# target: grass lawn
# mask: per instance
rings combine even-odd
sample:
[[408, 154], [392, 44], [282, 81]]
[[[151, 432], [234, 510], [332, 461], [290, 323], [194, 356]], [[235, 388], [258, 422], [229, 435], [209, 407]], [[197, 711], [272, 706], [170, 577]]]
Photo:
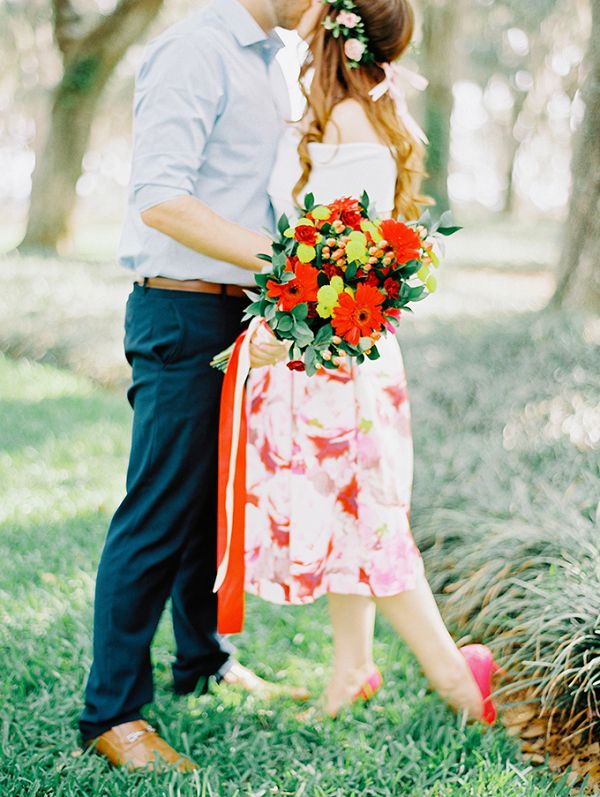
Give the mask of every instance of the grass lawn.
[[[230, 689], [214, 688], [208, 696], [176, 697], [171, 693], [169, 667], [173, 647], [169, 619], [165, 614], [153, 648], [157, 696], [145, 713], [170, 742], [202, 764], [200, 775], [141, 775], [111, 770], [101, 759], [79, 752], [76, 733], [84, 680], [89, 665], [94, 575], [109, 517], [123, 494], [131, 415], [122, 392], [106, 391], [70, 371], [0, 356], [0, 794], [4, 797], [76, 795], [177, 795], [350, 797], [354, 795], [468, 796], [563, 795], [574, 793], [543, 766], [533, 770], [521, 757], [518, 743], [501, 728], [465, 727], [428, 689], [415, 661], [382, 620], [376, 628], [376, 656], [385, 684], [368, 706], [352, 707], [335, 720], [301, 724], [287, 701], [264, 703]], [[600, 488], [596, 408], [600, 394], [599, 324], [540, 314], [506, 315], [493, 321], [424, 319], [401, 328], [411, 394], [416, 454], [413, 518], [417, 540], [428, 524], [419, 521], [440, 508], [499, 519], [521, 518], [555, 525], [576, 515], [585, 523], [597, 522]], [[324, 600], [311, 607], [284, 608], [249, 599], [245, 631], [236, 639], [241, 660], [266, 678], [305, 684], [317, 695], [328, 679], [331, 636]]]

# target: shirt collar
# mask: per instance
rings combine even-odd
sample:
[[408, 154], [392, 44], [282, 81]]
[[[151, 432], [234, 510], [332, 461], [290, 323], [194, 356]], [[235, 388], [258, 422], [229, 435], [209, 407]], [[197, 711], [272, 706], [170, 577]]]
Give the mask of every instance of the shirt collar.
[[213, 0], [212, 7], [227, 26], [242, 48], [258, 44], [265, 54], [265, 60], [270, 61], [284, 44], [275, 31], [265, 32], [243, 5], [235, 0]]

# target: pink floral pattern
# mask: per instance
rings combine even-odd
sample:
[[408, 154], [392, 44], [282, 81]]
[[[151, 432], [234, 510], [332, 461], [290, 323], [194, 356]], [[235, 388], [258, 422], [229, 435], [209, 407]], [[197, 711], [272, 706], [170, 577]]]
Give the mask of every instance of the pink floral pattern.
[[382, 358], [338, 371], [322, 371], [309, 378], [304, 373], [288, 371], [284, 363], [252, 370], [247, 384], [248, 418], [246, 540], [246, 590], [275, 603], [308, 604], [327, 592], [385, 597], [415, 588], [423, 573], [422, 561], [411, 534], [408, 520], [412, 477], [412, 446], [408, 397], [401, 355], [395, 336], [391, 335], [377, 343]]

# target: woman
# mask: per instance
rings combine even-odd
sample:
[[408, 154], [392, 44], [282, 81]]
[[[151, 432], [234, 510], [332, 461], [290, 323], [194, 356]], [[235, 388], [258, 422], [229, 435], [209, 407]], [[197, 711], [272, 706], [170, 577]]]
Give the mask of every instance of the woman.
[[[412, 474], [412, 447], [405, 375], [397, 341], [392, 335], [377, 343], [382, 358], [311, 376], [288, 370], [284, 363], [252, 370], [247, 386], [249, 395], [246, 536], [246, 590], [276, 603], [308, 603], [327, 593], [334, 637], [334, 674], [323, 695], [324, 708], [332, 715], [356, 697], [369, 697], [382, 682], [372, 655], [375, 612], [378, 607], [415, 653], [432, 686], [450, 705], [474, 718], [492, 722], [496, 713], [489, 697], [492, 662], [490, 651], [479, 644], [458, 650], [443, 623], [423, 572], [422, 560], [412, 538], [408, 520]], [[342, 196], [360, 196], [366, 189], [380, 216], [418, 217], [419, 181], [422, 171], [422, 146], [408, 130], [417, 127], [392, 98], [392, 63], [411, 41], [413, 18], [407, 0], [314, 0], [298, 29], [310, 46], [300, 79], [312, 74], [303, 121], [284, 137], [269, 187], [277, 214], [293, 211], [293, 203], [310, 191], [318, 203], [329, 203]]]

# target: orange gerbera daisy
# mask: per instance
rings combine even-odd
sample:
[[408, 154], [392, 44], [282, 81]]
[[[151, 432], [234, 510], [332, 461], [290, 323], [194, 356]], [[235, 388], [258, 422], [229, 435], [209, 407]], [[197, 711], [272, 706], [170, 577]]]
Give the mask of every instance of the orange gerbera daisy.
[[404, 264], [413, 259], [418, 259], [421, 248], [421, 240], [419, 234], [413, 229], [404, 224], [393, 219], [385, 219], [379, 225], [379, 229], [383, 237], [389, 244], [396, 259], [399, 264]]
[[278, 283], [273, 280], [267, 280], [267, 296], [271, 298], [278, 298], [278, 310], [289, 311], [298, 304], [317, 301], [318, 283], [317, 284], [318, 269], [298, 261], [293, 266], [295, 278], [285, 283]]
[[360, 338], [369, 336], [375, 331], [381, 329], [385, 322], [380, 306], [386, 298], [381, 291], [370, 285], [361, 283], [357, 286], [354, 298], [345, 291], [339, 294], [338, 300], [339, 304], [333, 310], [332, 324], [337, 334], [344, 338], [347, 342], [354, 346], [358, 345]]

